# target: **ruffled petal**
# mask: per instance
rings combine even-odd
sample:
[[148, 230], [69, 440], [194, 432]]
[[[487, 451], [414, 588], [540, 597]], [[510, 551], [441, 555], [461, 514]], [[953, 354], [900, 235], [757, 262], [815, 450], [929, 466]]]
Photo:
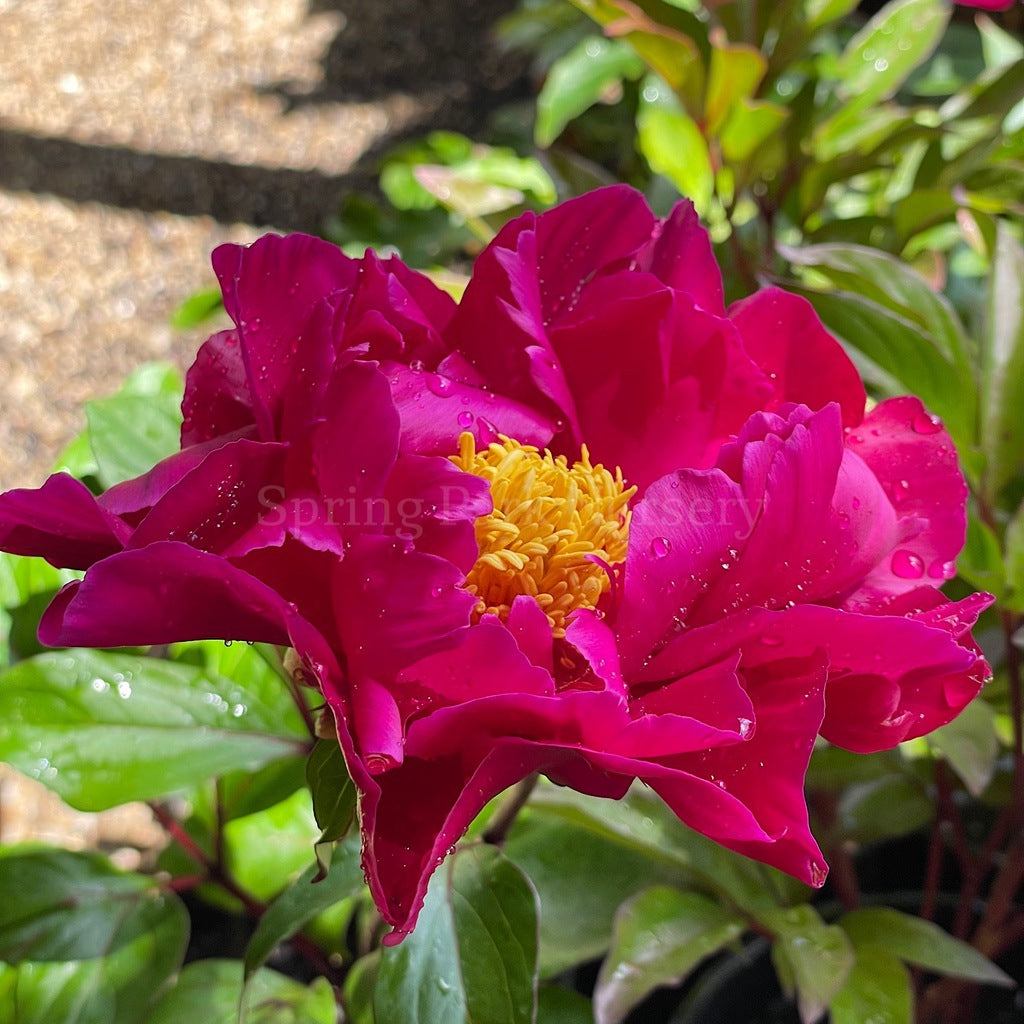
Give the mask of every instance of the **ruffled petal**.
[[121, 550], [131, 533], [130, 527], [102, 507], [84, 484], [65, 472], [51, 475], [39, 489], [15, 489], [0, 495], [0, 549], [14, 554], [42, 557], [58, 568], [86, 569], [95, 562]]
[[899, 521], [899, 542], [866, 578], [860, 590], [849, 599], [847, 606], [854, 609], [868, 609], [924, 583], [937, 587], [955, 574], [955, 560], [965, 543], [967, 486], [959, 467], [955, 447], [938, 419], [929, 415], [917, 398], [907, 397], [881, 402], [847, 438], [847, 444], [876, 477], [888, 495]]
[[477, 599], [462, 588], [463, 574], [449, 561], [407, 548], [406, 542], [388, 537], [363, 535], [355, 539], [335, 569], [332, 592], [338, 631], [352, 676], [389, 680], [404, 668], [426, 656], [451, 646], [455, 632], [469, 623], [469, 617]]
[[183, 421], [181, 433], [182, 448], [200, 444], [255, 426], [255, 416], [248, 378], [237, 330], [215, 333], [201, 346], [195, 360], [187, 373], [182, 407]]
[[[354, 288], [358, 270], [357, 262], [345, 256], [338, 247], [319, 238], [295, 234], [284, 237], [267, 234], [248, 247], [226, 244], [213, 251], [213, 265], [223, 293], [226, 312], [235, 321], [252, 402], [253, 416], [264, 439], [275, 438], [283, 398], [301, 339], [305, 348], [313, 342], [302, 334], [316, 303], [328, 294]], [[319, 343], [330, 343], [330, 339], [322, 338]]]
[[70, 583], [59, 593], [44, 614], [39, 627], [40, 642], [53, 647], [83, 646], [96, 647], [144, 646], [202, 639], [219, 639], [288, 644], [285, 626], [286, 601], [276, 592], [218, 556], [175, 542], [157, 542], [144, 549], [120, 552], [92, 565], [83, 580]]
[[776, 405], [789, 402], [801, 403], [817, 410], [832, 402], [839, 403], [844, 427], [857, 426], [863, 417], [866, 395], [859, 373], [836, 339], [825, 329], [810, 303], [804, 298], [777, 288], [766, 288], [732, 306], [728, 314], [740, 331], [745, 349], [775, 385]]

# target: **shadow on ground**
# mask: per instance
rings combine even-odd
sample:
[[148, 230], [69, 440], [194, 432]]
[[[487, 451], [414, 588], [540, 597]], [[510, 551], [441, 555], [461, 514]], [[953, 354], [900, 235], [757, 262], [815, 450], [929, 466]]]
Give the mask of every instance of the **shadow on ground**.
[[297, 231], [319, 232], [346, 192], [375, 190], [378, 157], [402, 140], [436, 127], [475, 133], [495, 106], [523, 93], [522, 65], [499, 55], [490, 41], [493, 22], [515, 5], [509, 0], [310, 0], [309, 13], [340, 12], [343, 23], [323, 58], [323, 82], [312, 94], [288, 95], [283, 86], [271, 89], [285, 100], [287, 109], [318, 103], [371, 102], [399, 92], [430, 98], [428, 114], [377, 140], [359, 159], [353, 171], [340, 175], [145, 152], [124, 147], [90, 144], [13, 129], [0, 129], [0, 189], [52, 194], [75, 201], [193, 216], [207, 215], [222, 223], [245, 223]]

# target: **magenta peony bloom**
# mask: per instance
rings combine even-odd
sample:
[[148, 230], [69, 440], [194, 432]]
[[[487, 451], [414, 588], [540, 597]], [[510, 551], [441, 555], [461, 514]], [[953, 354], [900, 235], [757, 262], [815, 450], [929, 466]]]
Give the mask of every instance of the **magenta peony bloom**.
[[367, 880], [396, 941], [413, 927], [431, 871], [489, 799], [534, 771], [590, 794], [617, 798], [638, 778], [656, 790], [685, 823], [727, 846], [820, 885], [827, 869], [809, 829], [802, 784], [816, 735], [858, 752], [884, 749], [950, 721], [978, 692], [989, 671], [969, 632], [989, 596], [950, 603], [940, 591], [964, 542], [966, 490], [948, 434], [913, 397], [884, 402], [864, 417], [865, 391], [852, 364], [803, 299], [770, 288], [726, 310], [710, 242], [687, 202], [659, 222], [634, 190], [614, 186], [510, 223], [480, 257], [460, 305], [396, 260], [349, 260], [325, 242], [298, 236], [220, 248], [213, 259], [235, 327], [208, 340], [188, 376], [181, 453], [97, 499], [66, 475], [0, 498], [0, 547], [88, 571], [54, 600], [39, 630], [45, 643], [113, 646], [210, 637], [291, 644], [332, 708], [349, 769], [358, 788]]

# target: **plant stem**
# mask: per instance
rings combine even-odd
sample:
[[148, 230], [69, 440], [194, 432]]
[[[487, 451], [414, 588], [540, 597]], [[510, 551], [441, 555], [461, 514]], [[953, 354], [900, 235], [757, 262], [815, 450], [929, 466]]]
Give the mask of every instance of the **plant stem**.
[[280, 657], [278, 649], [266, 644], [259, 643], [253, 646], [260, 657], [279, 677], [285, 685], [303, 720], [305, 726], [311, 738], [316, 738], [316, 732], [314, 719], [299, 684], [290, 673], [286, 671]]
[[504, 802], [499, 806], [483, 834], [484, 842], [497, 846], [502, 846], [519, 812], [527, 802], [539, 779], [539, 773], [534, 773], [521, 781], [513, 788]]

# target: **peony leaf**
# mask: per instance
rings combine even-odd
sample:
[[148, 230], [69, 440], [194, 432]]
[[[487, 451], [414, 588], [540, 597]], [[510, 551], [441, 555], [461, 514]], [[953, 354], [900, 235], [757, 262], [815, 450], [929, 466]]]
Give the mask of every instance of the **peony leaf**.
[[599, 36], [588, 36], [553, 64], [537, 98], [537, 117], [534, 136], [538, 146], [547, 147], [555, 140], [569, 122], [595, 104], [602, 101], [626, 79], [636, 79], [644, 72], [644, 65], [631, 46], [624, 42]]
[[696, 122], [685, 112], [642, 102], [637, 119], [639, 148], [653, 171], [668, 178], [681, 194], [691, 199], [700, 213], [706, 212], [714, 191], [714, 174], [707, 142]]
[[188, 916], [177, 897], [162, 890], [151, 878], [120, 872], [99, 855], [44, 849], [22, 850], [15, 848], [0, 852], [0, 983], [0, 1019], [26, 1024], [141, 1024], [149, 1021], [149, 1005], [182, 962], [188, 935]]
[[952, 937], [935, 924], [890, 908], [878, 907], [852, 911], [841, 918], [839, 925], [858, 949], [865, 947], [878, 947], [907, 962], [939, 973], [1012, 988], [1014, 981], [999, 968], [970, 945]]
[[884, 7], [851, 39], [838, 62], [837, 73], [840, 80], [840, 93], [848, 101], [843, 115], [863, 110], [879, 101], [892, 97], [910, 74], [929, 57], [941, 39], [952, 12], [952, 6], [942, 0], [893, 0]]
[[[191, 1021], [197, 1024], [237, 1024], [242, 993], [242, 964], [233, 960], [207, 959], [191, 964], [183, 970], [176, 983], [159, 1002], [146, 1024], [180, 1024]], [[337, 1012], [331, 988], [325, 979], [319, 979], [311, 986], [307, 987], [275, 971], [263, 968], [251, 979], [247, 993], [245, 1021], [249, 1024], [335, 1024]]]
[[415, 931], [399, 945], [384, 949], [377, 982], [374, 1006], [376, 1024], [532, 1024], [536, 1016], [537, 990], [537, 896], [523, 874], [494, 847], [479, 845], [458, 851], [433, 877]]
[[855, 962], [845, 983], [830, 1004], [831, 1024], [863, 1024], [867, 1021], [884, 1021], [888, 1024], [913, 1024], [913, 993], [908, 972], [896, 957], [884, 950], [872, 947], [857, 949]]
[[125, 654], [72, 649], [64, 652], [42, 654], [16, 665], [0, 675], [0, 759], [42, 782], [79, 810], [100, 810], [134, 800], [148, 799], [185, 789], [232, 770], [254, 767], [295, 752], [303, 741], [276, 713], [240, 685], [199, 668]]
[[844, 984], [854, 964], [854, 949], [845, 932], [835, 925], [826, 925], [812, 906], [805, 905], [777, 913], [765, 923], [777, 933], [772, 948], [772, 957], [781, 980], [791, 981], [796, 991], [801, 1018], [804, 1024], [813, 1024], [821, 1018], [832, 999]]
[[1000, 492], [1024, 467], [1024, 418], [1020, 414], [1021, 395], [1024, 391], [1024, 250], [1004, 225], [998, 229], [997, 243], [990, 282], [985, 329], [982, 338], [981, 429], [980, 443], [988, 459], [982, 482], [982, 495], [992, 504], [998, 504]]
[[644, 890], [625, 903], [617, 912], [612, 947], [601, 968], [594, 997], [594, 1014], [597, 1024], [617, 1024], [647, 995], [658, 986], [678, 984], [703, 960], [740, 936], [747, 928], [747, 919], [698, 894], [684, 892], [665, 886]]
[[328, 872], [322, 880], [315, 882], [316, 869], [313, 865], [272, 902], [260, 920], [246, 950], [245, 959], [245, 970], [247, 977], [263, 965], [275, 947], [293, 936], [318, 914], [343, 900], [350, 899], [363, 890], [363, 881], [360, 862], [360, 843], [357, 836], [335, 848]]
[[982, 699], [975, 699], [952, 721], [929, 735], [928, 742], [940, 755], [946, 759], [972, 795], [977, 797], [985, 790], [992, 779], [999, 750], [998, 738], [995, 729], [995, 714], [991, 706]]

